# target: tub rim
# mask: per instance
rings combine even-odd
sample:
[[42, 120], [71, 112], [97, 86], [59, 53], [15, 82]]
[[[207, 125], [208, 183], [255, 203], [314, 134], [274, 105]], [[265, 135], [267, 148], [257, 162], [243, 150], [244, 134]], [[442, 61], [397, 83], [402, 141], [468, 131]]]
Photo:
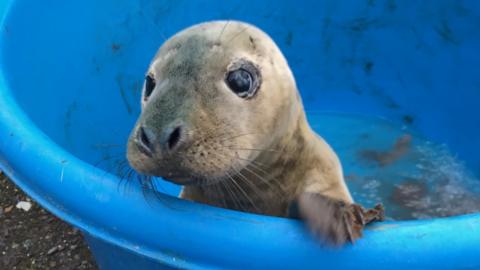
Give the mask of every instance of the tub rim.
[[[239, 236], [222, 239], [223, 237], [212, 238], [193, 242], [194, 247], [207, 247], [212, 242], [238, 245], [246, 248], [252, 243], [248, 238], [251, 234], [251, 229], [259, 230], [258, 239], [265, 242], [251, 249], [258, 255], [246, 254], [248, 259], [257, 259], [272, 245], [283, 246], [277, 249], [283, 251], [288, 250], [285, 245], [296, 247], [306, 254], [293, 254], [297, 258], [313, 258], [323, 252], [322, 258], [335, 258], [349, 256], [354, 252], [373, 250], [376, 255], [388, 243], [394, 243], [393, 252], [401, 250], [403, 242], [394, 239], [403, 237], [407, 240], [420, 239], [407, 248], [407, 252], [421, 250], [425, 247], [425, 241], [439, 240], [435, 233], [446, 232], [437, 244], [464, 244], [469, 248], [472, 243], [480, 240], [480, 230], [467, 230], [480, 224], [480, 213], [426, 220], [386, 222], [366, 228], [365, 237], [354, 246], [346, 246], [343, 251], [334, 251], [334, 257], [331, 250], [319, 248], [313, 240], [304, 232], [299, 222], [281, 218], [262, 216], [207, 206], [162, 195], [176, 210], [161, 204], [156, 204], [157, 209], [147, 212], [156, 215], [152, 220], [143, 223], [153, 226], [151, 221], [165, 221], [162, 235], [165, 241], [156, 245], [149, 241], [144, 246], [130, 237], [140, 235], [141, 240], [152, 238], [147, 233], [156, 230], [152, 228], [141, 231], [125, 233], [125, 224], [118, 228], [114, 222], [118, 219], [111, 219], [106, 229], [100, 228], [105, 225], [91, 219], [99, 214], [92, 216], [81, 212], [74, 213], [76, 201], [61, 201], [65, 198], [58, 189], [59, 181], [64, 183], [64, 179], [87, 181], [94, 179], [103, 181], [94, 183], [88, 187], [91, 191], [101, 187], [111, 189], [117, 178], [68, 153], [53, 141], [31, 121], [14, 99], [4, 73], [3, 60], [0, 64], [0, 130], [0, 168], [16, 184], [43, 207], [57, 216], [91, 235], [108, 243], [173, 267], [195, 269], [214, 267], [218, 262], [218, 253], [222, 254], [221, 250], [207, 248], [206, 253], [211, 255], [204, 258], [205, 252], [193, 257], [189, 246], [181, 248], [171, 243], [181, 239], [183, 244], [186, 238], [168, 234], [168, 229], [178, 230], [180, 225], [192, 237], [202, 233], [194, 226], [186, 226], [189, 220], [201, 220], [207, 217], [217, 217], [212, 220], [203, 220], [204, 224], [203, 228], [210, 227], [208, 235], [213, 236], [217, 232], [228, 232], [234, 224]], [[100, 195], [110, 196], [109, 200], [119, 204], [116, 208], [122, 208], [139, 202], [144, 197], [139, 190], [135, 191], [132, 198], [101, 191]], [[0, 8], [0, 26], [3, 26], [10, 7], [14, 0], [7, 0]], [[242, 259], [229, 262], [228, 258], [219, 261], [235, 267], [246, 263]], [[79, 197], [92, 202], [106, 200], [98, 197], [86, 197], [90, 194], [80, 193]], [[462, 228], [470, 232], [458, 238], [457, 232], [450, 227]], [[44, 176], [44, 181], [36, 182], [34, 178], [37, 172]], [[273, 265], [277, 261], [261, 257], [266, 260], [262, 265]], [[35, 158], [26, 162], [20, 158], [19, 154]], [[0, 42], [0, 62], [3, 57], [3, 48]], [[167, 218], [160, 216], [165, 213], [176, 214]], [[78, 185], [79, 181], [73, 181], [64, 185]], [[415, 262], [430, 263], [419, 257]], [[231, 254], [231, 247], [225, 254]], [[279, 240], [278, 235], [286, 237]]]

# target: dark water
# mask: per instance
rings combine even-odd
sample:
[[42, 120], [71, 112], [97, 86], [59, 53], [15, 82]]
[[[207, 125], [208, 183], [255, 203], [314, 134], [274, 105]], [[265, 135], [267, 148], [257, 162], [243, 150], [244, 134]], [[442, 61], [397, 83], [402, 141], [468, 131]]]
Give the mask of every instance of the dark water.
[[345, 178], [355, 200], [364, 205], [370, 207], [379, 202], [385, 204], [387, 217], [394, 220], [417, 219], [424, 219], [449, 216], [476, 212], [480, 212], [480, 180], [464, 164], [461, 160], [453, 155], [446, 145], [436, 144], [421, 136], [413, 130], [401, 125], [397, 125], [382, 119], [339, 114], [309, 114], [309, 120], [313, 128], [327, 140], [339, 155], [345, 171]]

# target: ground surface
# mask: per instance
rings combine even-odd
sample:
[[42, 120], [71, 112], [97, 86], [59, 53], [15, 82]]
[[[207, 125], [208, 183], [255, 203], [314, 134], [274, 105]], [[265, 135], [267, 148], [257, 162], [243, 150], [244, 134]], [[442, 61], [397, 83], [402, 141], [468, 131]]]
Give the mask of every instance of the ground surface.
[[[80, 232], [52, 215], [31, 200], [21, 191], [4, 175], [0, 171], [0, 269], [17, 269], [21, 270], [26, 269], [79, 269], [84, 270], [89, 269], [97, 269], [89, 250], [83, 240]], [[16, 208], [17, 203], [23, 201], [33, 206], [27, 211], [22, 209]]]

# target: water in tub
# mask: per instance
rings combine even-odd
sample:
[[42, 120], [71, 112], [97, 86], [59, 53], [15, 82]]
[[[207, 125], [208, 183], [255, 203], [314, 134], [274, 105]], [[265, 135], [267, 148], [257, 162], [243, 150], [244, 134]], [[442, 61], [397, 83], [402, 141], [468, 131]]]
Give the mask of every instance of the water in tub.
[[385, 205], [387, 218], [396, 220], [417, 219], [424, 219], [456, 215], [480, 211], [480, 180], [469, 171], [461, 160], [453, 156], [446, 145], [436, 144], [410, 130], [403, 125], [399, 125], [379, 118], [338, 114], [309, 114], [309, 120], [313, 128], [330, 142], [340, 157], [345, 171], [345, 178], [355, 200], [369, 208], [379, 201]]

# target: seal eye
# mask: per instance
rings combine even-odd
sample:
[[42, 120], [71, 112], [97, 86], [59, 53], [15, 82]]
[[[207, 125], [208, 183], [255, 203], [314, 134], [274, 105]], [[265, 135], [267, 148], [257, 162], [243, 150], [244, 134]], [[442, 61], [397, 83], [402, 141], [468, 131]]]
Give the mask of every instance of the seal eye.
[[155, 80], [151, 74], [148, 74], [145, 79], [144, 92], [144, 100], [146, 101], [152, 93], [154, 89], [156, 84]]
[[252, 87], [253, 81], [252, 74], [246, 70], [241, 68], [236, 70], [235, 70], [228, 73], [226, 80], [228, 85], [231, 89], [234, 92], [241, 97], [243, 97], [247, 96], [249, 92]]
[[226, 74], [225, 78], [225, 82], [230, 89], [239, 97], [247, 99], [253, 97], [256, 93], [260, 86], [261, 82], [261, 78], [259, 70], [254, 64], [249, 61], [244, 59], [240, 59], [230, 65], [229, 70]]

